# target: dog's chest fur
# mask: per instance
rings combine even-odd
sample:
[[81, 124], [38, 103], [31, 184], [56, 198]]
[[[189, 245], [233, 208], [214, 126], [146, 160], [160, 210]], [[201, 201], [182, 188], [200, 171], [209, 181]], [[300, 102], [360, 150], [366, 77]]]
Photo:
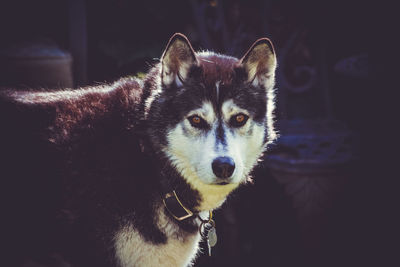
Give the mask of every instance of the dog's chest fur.
[[120, 265], [124, 267], [131, 266], [147, 266], [151, 267], [162, 266], [170, 267], [177, 266], [191, 266], [197, 254], [199, 247], [199, 242], [201, 238], [199, 232], [189, 233], [182, 234], [182, 230], [166, 216], [162, 207], [157, 210], [156, 218], [157, 226], [167, 237], [167, 243], [155, 245], [146, 241], [144, 237], [131, 225], [128, 224], [120, 229], [115, 236], [115, 248], [116, 256]]

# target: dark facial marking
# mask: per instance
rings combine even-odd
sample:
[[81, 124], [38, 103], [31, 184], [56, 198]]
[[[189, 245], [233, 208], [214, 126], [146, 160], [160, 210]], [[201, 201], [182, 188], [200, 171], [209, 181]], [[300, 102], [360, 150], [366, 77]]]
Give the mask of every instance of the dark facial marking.
[[222, 120], [221, 119], [218, 121], [218, 125], [216, 131], [216, 142], [217, 144], [220, 143], [225, 147], [227, 145], [226, 141], [226, 137], [224, 129], [222, 124]]
[[254, 126], [255, 123], [253, 121], [250, 125], [250, 126], [247, 132], [247, 135], [250, 136], [253, 134]]

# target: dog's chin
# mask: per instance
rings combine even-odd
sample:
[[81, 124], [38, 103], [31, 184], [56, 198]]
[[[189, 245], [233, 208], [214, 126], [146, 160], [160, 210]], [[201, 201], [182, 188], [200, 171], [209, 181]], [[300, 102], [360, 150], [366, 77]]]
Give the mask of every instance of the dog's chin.
[[196, 178], [187, 180], [193, 189], [197, 190], [200, 194], [202, 199], [200, 204], [198, 208], [201, 211], [208, 210], [212, 210], [217, 208], [222, 205], [226, 198], [229, 194], [231, 192], [239, 186], [239, 183], [235, 183], [227, 181], [211, 182], [213, 183], [203, 181], [202, 179]]

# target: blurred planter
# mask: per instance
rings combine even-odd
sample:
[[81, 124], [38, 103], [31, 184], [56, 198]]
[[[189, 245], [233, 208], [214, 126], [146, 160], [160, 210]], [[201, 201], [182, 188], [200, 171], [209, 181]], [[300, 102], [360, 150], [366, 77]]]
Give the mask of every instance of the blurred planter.
[[352, 169], [357, 158], [357, 137], [340, 122], [331, 120], [294, 120], [292, 121], [283, 121], [277, 126], [280, 131], [280, 137], [276, 145], [267, 154], [266, 163], [275, 179], [285, 187], [285, 192], [291, 199], [296, 212], [299, 225], [302, 233], [305, 251], [315, 255], [320, 246], [323, 231], [329, 209], [336, 199], [340, 197], [340, 193], [343, 187], [352, 174]]
[[62, 88], [73, 87], [72, 58], [70, 54], [51, 43], [31, 43], [16, 46], [0, 51], [0, 84], [3, 86], [11, 86], [15, 88]]

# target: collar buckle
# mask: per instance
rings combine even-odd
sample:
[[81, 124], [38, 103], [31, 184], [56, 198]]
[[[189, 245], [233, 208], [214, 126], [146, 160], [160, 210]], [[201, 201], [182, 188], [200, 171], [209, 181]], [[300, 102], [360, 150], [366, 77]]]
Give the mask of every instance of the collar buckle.
[[179, 199], [174, 189], [172, 192], [168, 193], [164, 196], [163, 201], [164, 205], [168, 211], [176, 220], [181, 221], [193, 216], [194, 215], [192, 211], [185, 207]]

